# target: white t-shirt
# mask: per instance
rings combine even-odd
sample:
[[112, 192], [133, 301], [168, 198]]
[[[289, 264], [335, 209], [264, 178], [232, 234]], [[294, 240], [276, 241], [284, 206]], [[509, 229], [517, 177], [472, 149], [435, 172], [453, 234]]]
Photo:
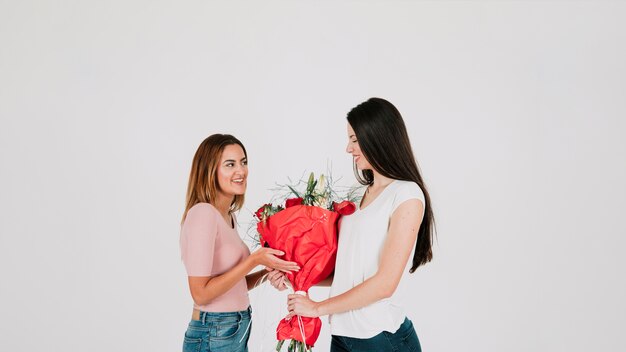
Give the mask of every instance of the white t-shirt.
[[[395, 209], [404, 202], [411, 199], [418, 199], [425, 205], [424, 194], [418, 185], [413, 182], [396, 180], [391, 183], [368, 205], [362, 209], [358, 209], [353, 215], [342, 217], [338, 239], [338, 250], [334, 277], [330, 292], [331, 297], [339, 295], [355, 287], [374, 275], [378, 270], [381, 252], [387, 235], [390, 219]], [[330, 315], [331, 333], [335, 335], [357, 338], [370, 338], [384, 331], [395, 333], [406, 317], [403, 308], [394, 300], [395, 294], [389, 298], [381, 300], [363, 308], [336, 314]]]

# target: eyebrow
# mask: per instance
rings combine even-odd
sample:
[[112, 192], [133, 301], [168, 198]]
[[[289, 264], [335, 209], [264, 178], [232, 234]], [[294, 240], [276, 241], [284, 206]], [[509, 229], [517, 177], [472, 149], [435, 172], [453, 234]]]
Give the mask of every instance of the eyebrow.
[[[228, 159], [226, 160], [222, 163], [232, 162], [236, 162], [236, 160], [232, 159]], [[242, 161], [247, 160], [247, 157], [245, 157], [240, 160]]]

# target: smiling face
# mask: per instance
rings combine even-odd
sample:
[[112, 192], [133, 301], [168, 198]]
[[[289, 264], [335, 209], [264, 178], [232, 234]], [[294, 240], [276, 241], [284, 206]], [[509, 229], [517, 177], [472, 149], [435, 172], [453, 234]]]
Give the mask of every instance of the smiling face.
[[347, 125], [348, 143], [346, 150], [346, 152], [352, 155], [357, 168], [357, 169], [361, 170], [372, 169], [372, 167], [363, 154], [361, 150], [357, 140], [356, 135], [351, 125], [348, 123]]
[[246, 190], [248, 173], [247, 160], [246, 156], [241, 146], [234, 144], [226, 146], [223, 150], [217, 171], [218, 186], [218, 193], [222, 196], [229, 197], [233, 197], [236, 195], [244, 195]]

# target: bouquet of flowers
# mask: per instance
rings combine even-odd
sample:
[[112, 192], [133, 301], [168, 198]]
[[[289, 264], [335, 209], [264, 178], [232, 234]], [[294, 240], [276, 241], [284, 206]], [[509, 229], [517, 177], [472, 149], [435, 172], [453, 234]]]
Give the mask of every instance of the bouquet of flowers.
[[[306, 295], [308, 289], [329, 276], [334, 269], [337, 247], [337, 232], [338, 221], [341, 215], [351, 215], [357, 207], [351, 200], [355, 200], [350, 191], [342, 201], [338, 194], [332, 190], [332, 182], [322, 175], [316, 180], [312, 172], [306, 183], [306, 188], [303, 192], [296, 190], [297, 186], [286, 186], [289, 195], [296, 196], [285, 200], [284, 205], [265, 204], [256, 211], [255, 216], [258, 221], [256, 225], [261, 245], [280, 250], [285, 253], [282, 259], [296, 262], [302, 269], [298, 272], [286, 274], [295, 293]], [[319, 336], [321, 325], [321, 319], [297, 316], [297, 319], [281, 320], [277, 328], [278, 343], [275, 351], [280, 351], [285, 341], [291, 339], [287, 352], [299, 352], [310, 351]]]

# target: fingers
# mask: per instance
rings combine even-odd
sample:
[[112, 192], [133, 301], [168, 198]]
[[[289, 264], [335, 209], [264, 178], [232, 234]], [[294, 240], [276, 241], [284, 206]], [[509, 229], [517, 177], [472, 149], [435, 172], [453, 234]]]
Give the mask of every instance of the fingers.
[[267, 277], [268, 280], [272, 280], [278, 278], [278, 277], [283, 274], [280, 271], [271, 269], [273, 270], [268, 272]]
[[270, 248], [266, 248], [266, 252], [269, 254], [275, 255], [277, 256], [281, 256], [285, 254], [283, 251], [278, 250]]
[[284, 319], [288, 321], [292, 319], [294, 317], [298, 315], [295, 311], [289, 311], [287, 315], [286, 315]]
[[273, 270], [279, 270], [285, 272], [299, 271], [300, 269], [297, 263], [283, 260], [277, 257], [286, 254], [283, 251], [270, 248], [261, 248], [259, 254], [261, 254], [261, 264], [267, 268], [271, 268]]
[[[289, 308], [295, 307], [295, 305], [305, 300], [307, 298], [303, 296], [298, 294], [289, 294], [287, 303], [288, 307]], [[289, 311], [293, 310], [291, 309], [289, 309]]]
[[300, 268], [297, 263], [285, 261], [277, 258], [274, 258], [273, 262], [273, 266], [274, 268], [284, 272], [292, 271], [296, 272], [300, 270]]
[[275, 270], [270, 272], [267, 275], [267, 280], [271, 282], [269, 283], [274, 287], [280, 291], [284, 291], [287, 287], [285, 282], [286, 278], [284, 273], [278, 270]]
[[288, 297], [287, 308], [289, 313], [288, 314], [288, 318], [290, 318], [295, 315], [297, 314], [294, 312], [296, 303], [295, 299], [291, 299], [291, 296], [295, 296], [293, 295], [289, 295]]
[[285, 274], [291, 274], [292, 272], [296, 272], [300, 271], [300, 268], [296, 265], [284, 265], [280, 264], [282, 265], [275, 265], [275, 269]]
[[289, 294], [288, 297], [287, 307], [289, 314], [287, 317], [290, 318], [296, 315], [309, 316], [305, 313], [307, 312], [307, 307], [306, 305], [308, 298], [304, 296], [297, 294]]
[[281, 271], [276, 270], [267, 274], [267, 280], [271, 282], [272, 285], [276, 287], [278, 282], [279, 281], [281, 276], [283, 275]]

